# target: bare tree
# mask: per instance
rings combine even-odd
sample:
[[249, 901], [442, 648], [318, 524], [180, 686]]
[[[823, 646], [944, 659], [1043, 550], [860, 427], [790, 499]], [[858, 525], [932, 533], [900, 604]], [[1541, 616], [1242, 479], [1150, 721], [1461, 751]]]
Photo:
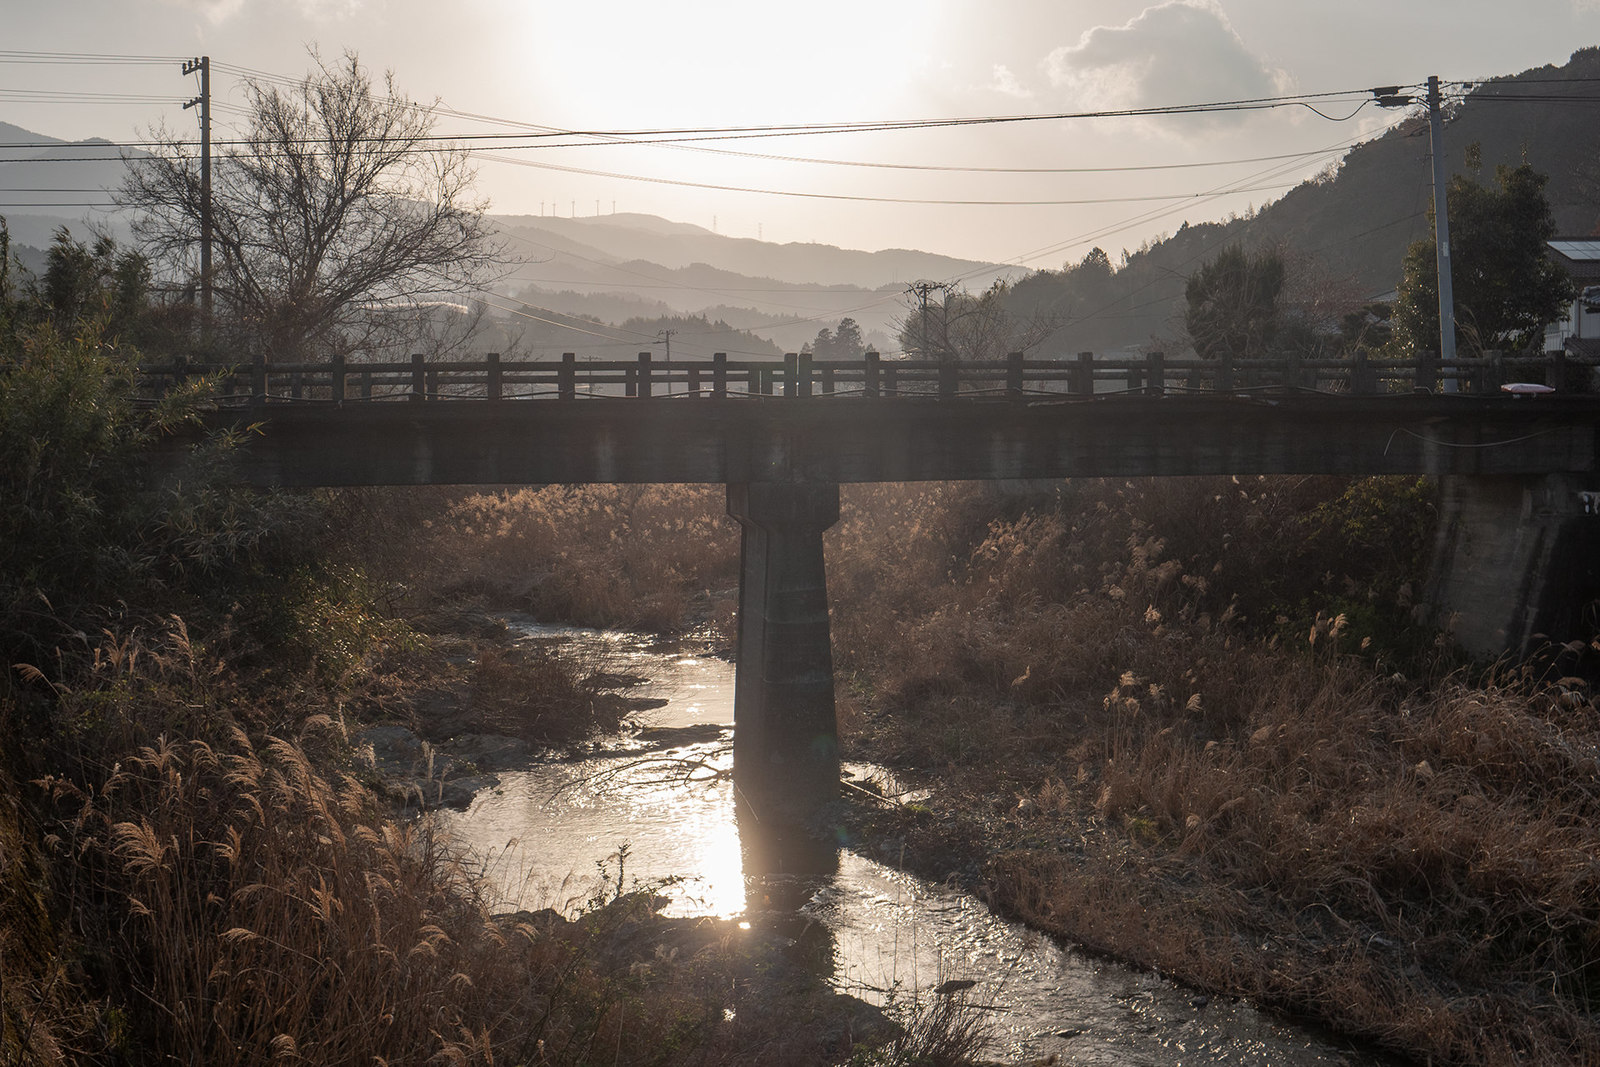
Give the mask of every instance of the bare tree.
[[[1003, 360], [1008, 353], [1030, 349], [1048, 337], [1060, 324], [1052, 317], [1038, 314], [1020, 316], [1008, 305], [1009, 283], [998, 280], [977, 296], [952, 286], [921, 283], [908, 290], [907, 296], [916, 298], [896, 324], [902, 349], [925, 359], [983, 361]], [[937, 291], [940, 299], [929, 299]]]
[[[212, 166], [213, 283], [219, 336], [277, 361], [310, 360], [381, 350], [409, 342], [407, 308], [467, 296], [493, 276], [499, 255], [483, 216], [485, 204], [470, 195], [474, 174], [464, 150], [434, 137], [432, 110], [402, 96], [387, 73], [378, 89], [353, 52], [332, 66], [313, 54], [315, 69], [289, 91], [255, 81], [246, 82], [246, 114], [240, 139], [224, 143]], [[201, 161], [192, 145], [160, 130], [161, 147], [132, 164], [119, 200], [136, 211], [135, 233], [150, 258], [189, 285], [198, 285], [202, 220]]]

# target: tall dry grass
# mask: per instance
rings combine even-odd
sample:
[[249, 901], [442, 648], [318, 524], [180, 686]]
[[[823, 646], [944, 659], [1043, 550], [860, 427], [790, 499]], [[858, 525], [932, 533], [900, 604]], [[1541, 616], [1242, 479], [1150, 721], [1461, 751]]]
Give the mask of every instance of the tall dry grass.
[[925, 774], [941, 817], [903, 827], [937, 874], [951, 869], [952, 850], [987, 862], [982, 886], [998, 906], [1041, 927], [1202, 984], [1303, 1011], [1417, 1057], [1443, 1063], [1585, 1062], [1600, 1058], [1600, 830], [1595, 829], [1600, 720], [1582, 682], [1439, 672], [1450, 660], [1408, 614], [1426, 537], [1426, 499], [1415, 484], [1208, 479], [1174, 483], [1091, 483], [1022, 499], [959, 486], [853, 492], [830, 559], [839, 662], [855, 683], [850, 744], [859, 754]]
[[[254, 700], [174, 622], [164, 641], [107, 637], [97, 673], [57, 690], [62, 720], [94, 720], [95, 744], [80, 743], [75, 773], [41, 778], [53, 812], [52, 856], [60, 914], [69, 925], [73, 981], [58, 1000], [73, 1011], [55, 1017], [26, 1044], [43, 1064], [51, 1047], [70, 1049], [70, 1062], [231, 1064], [468, 1063], [580, 1064], [739, 1063], [811, 1064], [849, 1051], [852, 1035], [830, 993], [795, 979], [769, 942], [752, 941], [730, 923], [675, 927], [653, 920], [650, 892], [607, 896], [575, 923], [550, 915], [492, 916], [478, 872], [419, 822], [397, 822], [351, 774], [329, 772], [346, 749], [342, 716], [302, 706], [287, 733], [246, 728], [270, 719], [257, 711], [235, 717], [228, 707]], [[7, 1019], [41, 1020], [42, 990], [6, 989]]]
[[703, 622], [725, 624], [736, 602], [738, 539], [736, 524], [728, 516], [721, 486], [550, 486], [461, 496], [430, 518], [409, 557], [423, 564], [415, 579], [432, 596], [484, 595], [547, 619], [605, 626], [676, 630], [697, 610]]

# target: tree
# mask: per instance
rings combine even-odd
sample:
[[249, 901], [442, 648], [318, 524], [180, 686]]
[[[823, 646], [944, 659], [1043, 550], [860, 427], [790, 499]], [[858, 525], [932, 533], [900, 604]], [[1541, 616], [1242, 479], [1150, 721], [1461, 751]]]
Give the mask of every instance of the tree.
[[1285, 286], [1285, 269], [1282, 257], [1274, 252], [1247, 253], [1235, 244], [1228, 247], [1190, 276], [1186, 285], [1185, 326], [1197, 355], [1209, 359], [1267, 358], [1280, 331], [1280, 300]]
[[[901, 349], [925, 359], [976, 361], [1003, 360], [1009, 353], [1029, 349], [1053, 332], [1057, 324], [1054, 318], [1036, 315], [1021, 318], [1007, 306], [1011, 284], [1001, 279], [977, 296], [951, 286], [919, 286], [910, 291], [920, 298], [915, 306], [907, 306], [907, 314], [898, 321]], [[929, 299], [934, 288], [941, 292], [942, 300]]]
[[853, 318], [845, 317], [839, 322], [837, 333], [827, 327], [822, 328], [815, 339], [804, 346], [803, 351], [810, 353], [816, 360], [856, 360], [861, 358], [866, 349], [859, 326]]
[[[431, 111], [397, 93], [391, 73], [377, 89], [354, 53], [333, 66], [316, 59], [315, 69], [291, 90], [247, 81], [243, 135], [213, 159], [211, 215], [217, 327], [251, 350], [281, 360], [314, 359], [384, 347], [405, 337], [405, 318], [388, 312], [477, 289], [493, 267], [498, 251], [489, 239], [482, 203], [469, 197], [473, 174], [464, 151], [435, 140]], [[162, 131], [154, 154], [134, 161], [119, 200], [136, 211], [135, 232], [148, 256], [189, 285], [199, 285], [198, 254], [202, 227], [201, 164], [191, 144]]]
[[[1525, 163], [1516, 167], [1498, 166], [1494, 188], [1486, 187], [1469, 175], [1453, 175], [1447, 190], [1451, 242], [1454, 312], [1461, 348], [1470, 351], [1501, 349], [1521, 352], [1538, 342], [1546, 323], [1556, 318], [1575, 295], [1570, 277], [1548, 258], [1546, 242], [1556, 234], [1556, 225], [1543, 189], [1548, 179]], [[1393, 318], [1395, 348], [1405, 354], [1439, 350], [1438, 290], [1434, 240], [1414, 242], [1407, 252]]]
[[44, 274], [28, 287], [37, 311], [63, 333], [82, 323], [96, 321], [110, 340], [125, 338], [135, 341], [153, 311], [150, 305], [150, 273], [147, 261], [135, 252], [120, 250], [110, 237], [100, 236], [91, 248], [73, 238], [66, 227], [61, 227], [48, 251]]

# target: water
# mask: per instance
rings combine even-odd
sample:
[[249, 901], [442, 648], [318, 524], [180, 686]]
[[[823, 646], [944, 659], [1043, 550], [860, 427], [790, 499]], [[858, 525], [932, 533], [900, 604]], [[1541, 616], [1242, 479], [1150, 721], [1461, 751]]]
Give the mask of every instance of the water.
[[[721, 659], [668, 652], [637, 635], [529, 626], [530, 636], [565, 638], [604, 658], [610, 672], [649, 678], [628, 695], [663, 698], [669, 704], [642, 717], [652, 729], [580, 759], [553, 761], [502, 776], [499, 789], [481, 792], [467, 811], [439, 816], [484, 862], [508, 909], [551, 907], [571, 911], [608, 883], [673, 879], [662, 891], [667, 915], [741, 916], [749, 905], [730, 781], [734, 667]], [[995, 1027], [990, 1056], [1018, 1060], [1056, 1054], [1064, 1064], [1123, 1065], [1225, 1064], [1364, 1067], [1382, 1062], [1227, 998], [1209, 999], [1153, 975], [1084, 955], [994, 916], [976, 899], [845, 851], [835, 873], [798, 905], [801, 913], [826, 926], [831, 936], [837, 987], [875, 1003], [923, 995], [948, 978], [976, 981], [967, 1000], [986, 1006]]]

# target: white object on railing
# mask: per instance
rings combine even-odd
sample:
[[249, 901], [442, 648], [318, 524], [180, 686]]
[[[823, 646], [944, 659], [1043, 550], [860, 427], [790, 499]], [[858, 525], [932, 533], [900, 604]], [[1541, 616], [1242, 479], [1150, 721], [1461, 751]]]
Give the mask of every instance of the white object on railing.
[[1517, 382], [1503, 384], [1500, 388], [1504, 392], [1519, 396], [1532, 395], [1541, 395], [1555, 392], [1554, 388], [1542, 384]]

